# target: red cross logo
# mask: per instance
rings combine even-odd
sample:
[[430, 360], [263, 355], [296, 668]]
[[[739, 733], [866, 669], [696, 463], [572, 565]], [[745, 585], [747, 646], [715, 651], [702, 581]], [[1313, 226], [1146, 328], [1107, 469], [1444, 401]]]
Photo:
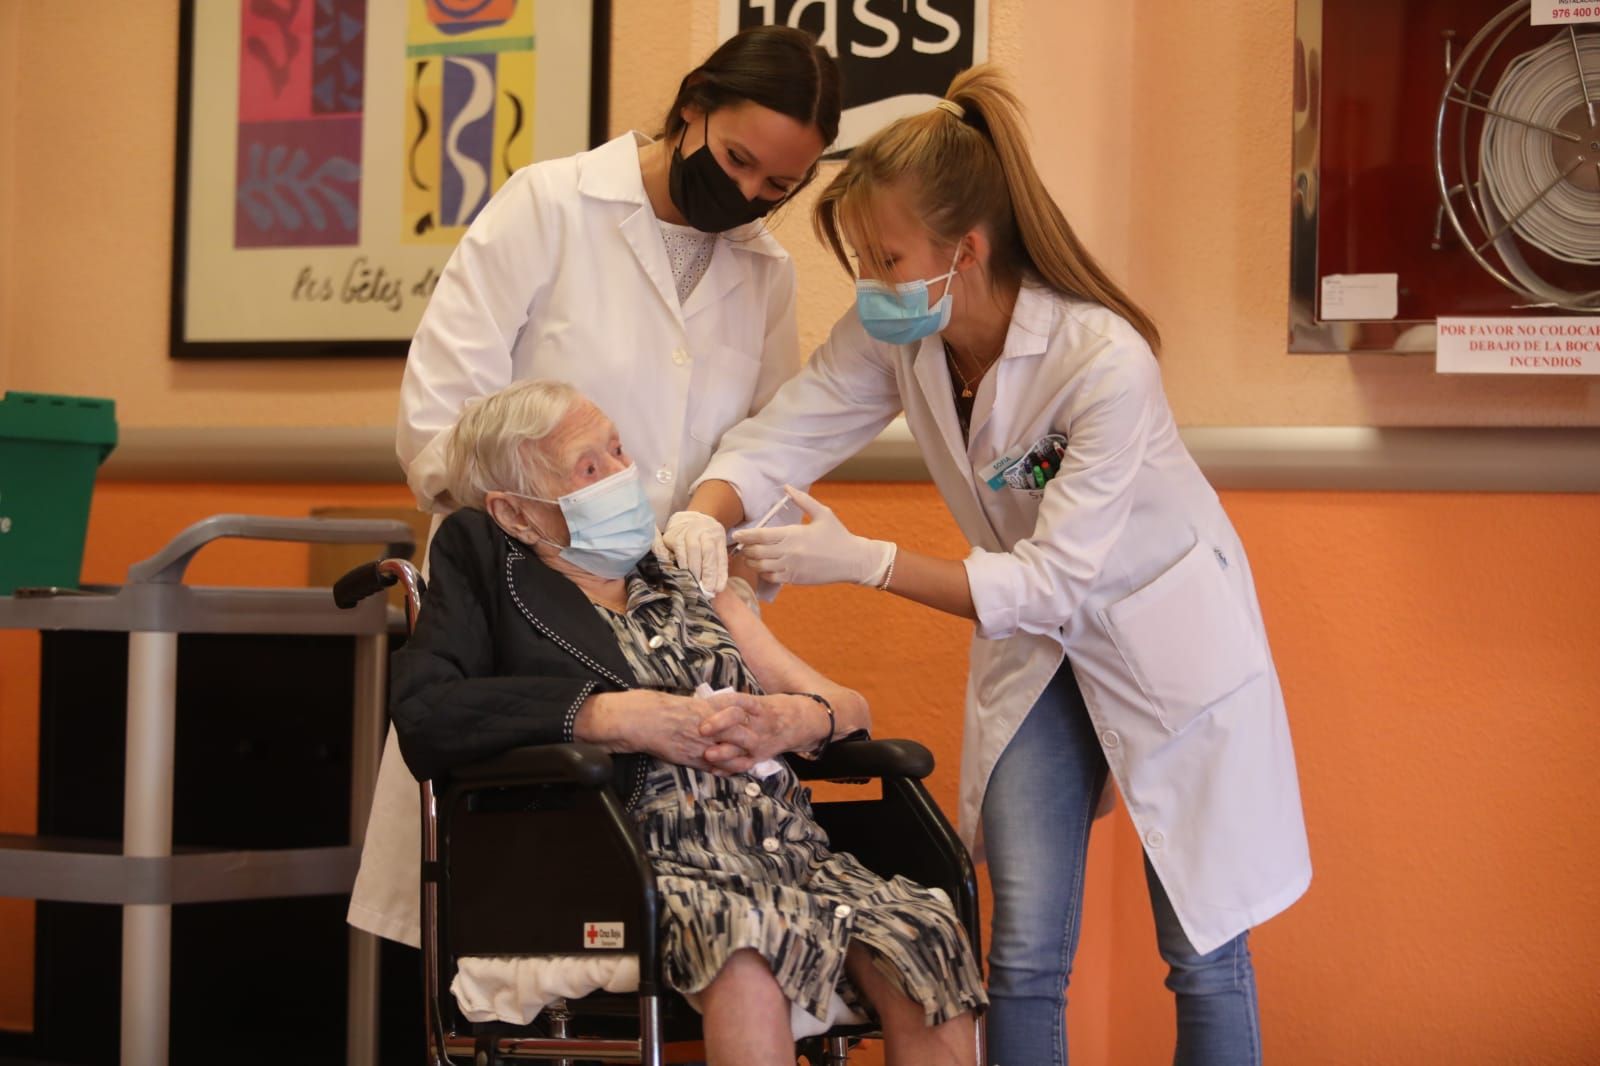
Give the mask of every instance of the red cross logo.
[[592, 946], [598, 938], [598, 931], [594, 923], [590, 923], [586, 928], [585, 933], [585, 937]]

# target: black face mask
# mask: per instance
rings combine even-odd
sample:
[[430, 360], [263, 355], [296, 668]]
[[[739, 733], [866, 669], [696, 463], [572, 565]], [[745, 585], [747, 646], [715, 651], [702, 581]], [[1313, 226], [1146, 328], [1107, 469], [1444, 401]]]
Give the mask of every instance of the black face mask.
[[777, 207], [782, 201], [759, 198], [747, 199], [735, 180], [731, 178], [717, 161], [709, 145], [709, 120], [706, 116], [706, 142], [685, 160], [681, 152], [683, 135], [673, 152], [669, 168], [669, 194], [673, 203], [689, 225], [704, 232], [718, 233], [744, 225], [764, 216]]

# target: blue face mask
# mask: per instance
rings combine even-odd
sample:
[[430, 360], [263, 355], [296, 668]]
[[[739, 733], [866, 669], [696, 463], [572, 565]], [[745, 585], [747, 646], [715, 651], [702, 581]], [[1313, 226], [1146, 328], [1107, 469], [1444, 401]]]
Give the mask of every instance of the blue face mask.
[[656, 530], [656, 518], [634, 464], [617, 473], [553, 500], [530, 496], [522, 497], [559, 505], [568, 526], [569, 542], [559, 553], [563, 559], [596, 575], [613, 579], [625, 577], [652, 547]]
[[897, 344], [913, 343], [942, 330], [948, 325], [952, 310], [952, 298], [949, 283], [936, 307], [929, 308], [928, 291], [931, 284], [953, 278], [961, 250], [958, 244], [949, 272], [934, 278], [895, 284], [869, 279], [860, 279], [856, 282], [858, 315], [868, 334], [877, 340]]

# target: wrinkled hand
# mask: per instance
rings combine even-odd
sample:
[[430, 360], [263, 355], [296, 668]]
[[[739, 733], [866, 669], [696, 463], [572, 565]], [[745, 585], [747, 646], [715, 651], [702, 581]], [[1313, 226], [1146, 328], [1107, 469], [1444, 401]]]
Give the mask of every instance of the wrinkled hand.
[[701, 729], [703, 722], [738, 705], [738, 701], [753, 701], [756, 697], [735, 693], [710, 698], [689, 697], [647, 689], [634, 689], [623, 692], [598, 694], [586, 700], [574, 729], [581, 739], [591, 739], [614, 753], [629, 752], [646, 753], [672, 763], [721, 773], [722, 767], [706, 758], [713, 747], [724, 760], [730, 755], [723, 745], [732, 743], [708, 739]]
[[831, 509], [800, 490], [785, 485], [785, 491], [811, 519], [808, 524], [738, 531], [733, 535], [750, 565], [769, 580], [781, 583], [812, 585], [845, 582], [874, 586], [882, 583], [895, 551], [892, 542], [872, 540], [851, 534]]
[[671, 516], [657, 542], [656, 553], [663, 563], [677, 566], [689, 572], [708, 596], [714, 596], [725, 587], [728, 577], [728, 562], [725, 529], [715, 518], [698, 511], [680, 511]]
[[758, 763], [792, 751], [809, 751], [818, 745], [827, 726], [827, 714], [816, 701], [807, 696], [786, 694], [755, 695], [731, 693], [707, 698], [718, 705], [718, 710], [701, 722], [700, 731], [704, 739], [714, 743], [705, 753], [705, 758], [718, 772], [734, 774], [747, 772]]

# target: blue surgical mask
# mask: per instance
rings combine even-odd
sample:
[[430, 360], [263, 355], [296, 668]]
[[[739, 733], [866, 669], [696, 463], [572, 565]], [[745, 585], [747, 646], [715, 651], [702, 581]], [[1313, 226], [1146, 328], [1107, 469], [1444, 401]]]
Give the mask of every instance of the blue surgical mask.
[[655, 513], [646, 494], [636, 466], [630, 466], [597, 482], [553, 500], [530, 496], [522, 497], [559, 505], [568, 526], [569, 542], [559, 553], [563, 559], [596, 575], [614, 579], [626, 576], [652, 547], [656, 530]]
[[858, 315], [868, 334], [877, 340], [897, 344], [911, 344], [942, 330], [949, 324], [953, 305], [949, 283], [937, 306], [929, 308], [928, 289], [932, 284], [955, 277], [960, 251], [959, 243], [950, 270], [937, 277], [896, 284], [870, 279], [860, 279], [856, 282]]

